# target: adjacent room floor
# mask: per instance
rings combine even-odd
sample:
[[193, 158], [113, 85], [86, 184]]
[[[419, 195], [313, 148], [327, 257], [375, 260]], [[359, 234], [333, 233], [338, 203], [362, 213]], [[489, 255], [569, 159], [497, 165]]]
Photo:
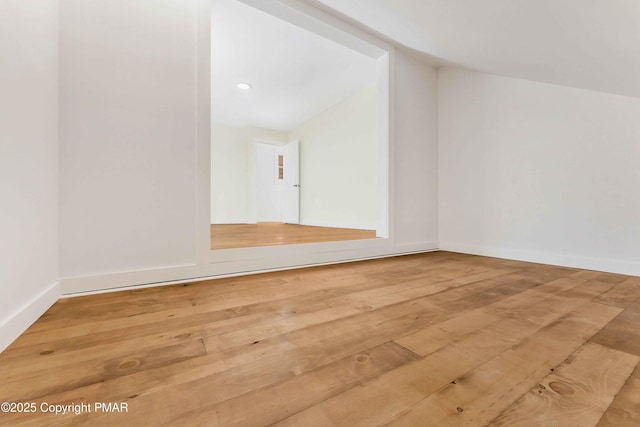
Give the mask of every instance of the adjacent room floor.
[[211, 224], [211, 249], [223, 249], [295, 244], [366, 239], [376, 238], [376, 230], [369, 230], [313, 226], [279, 223], [281, 222], [263, 222], [255, 224]]
[[423, 254], [82, 297], [60, 300], [0, 357], [0, 401], [57, 404], [107, 402], [127, 402], [127, 413], [0, 413], [0, 425], [46, 425], [56, 422], [89, 422], [93, 425], [214, 425], [351, 426], [401, 425], [418, 426], [537, 425], [553, 426], [640, 425], [640, 278], [589, 271], [442, 252]]

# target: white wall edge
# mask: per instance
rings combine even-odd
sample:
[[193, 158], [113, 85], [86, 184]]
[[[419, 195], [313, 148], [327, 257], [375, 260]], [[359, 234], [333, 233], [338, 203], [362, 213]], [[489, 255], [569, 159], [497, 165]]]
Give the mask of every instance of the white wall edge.
[[56, 281], [50, 285], [29, 301], [17, 309], [0, 323], [0, 352], [4, 351], [6, 348], [22, 334], [57, 301], [61, 294], [60, 283]]
[[197, 169], [196, 226], [194, 230], [196, 244], [194, 253], [196, 262], [201, 263], [206, 262], [210, 244], [211, 204], [211, 71], [211, 0], [197, 0], [196, 17], [196, 47], [197, 67], [196, 90], [194, 94], [196, 103], [197, 119], [195, 124], [196, 128], [196, 161]]
[[629, 261], [601, 258], [597, 258], [585, 257], [547, 252], [533, 251], [498, 247], [473, 245], [451, 242], [440, 242], [440, 250], [455, 252], [513, 260], [575, 268], [636, 276], [640, 276], [640, 262]]

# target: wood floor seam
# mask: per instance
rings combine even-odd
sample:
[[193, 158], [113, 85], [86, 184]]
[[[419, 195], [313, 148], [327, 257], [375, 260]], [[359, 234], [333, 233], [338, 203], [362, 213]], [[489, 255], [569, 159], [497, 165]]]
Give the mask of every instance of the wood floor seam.
[[395, 340], [390, 340], [392, 341], [388, 341], [388, 343], [392, 343], [400, 347], [409, 353], [416, 357], [416, 360], [424, 358], [425, 357], [414, 352], [408, 348], [400, 344]]

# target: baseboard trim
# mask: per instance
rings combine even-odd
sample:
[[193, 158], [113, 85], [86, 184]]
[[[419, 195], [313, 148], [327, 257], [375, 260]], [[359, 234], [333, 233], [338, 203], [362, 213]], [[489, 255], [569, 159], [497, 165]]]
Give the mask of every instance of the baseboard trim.
[[507, 259], [521, 261], [538, 263], [597, 271], [636, 276], [640, 276], [640, 262], [636, 262], [602, 258], [585, 257], [547, 252], [534, 251], [488, 246], [472, 245], [450, 242], [440, 242], [440, 250]]
[[105, 275], [80, 278], [72, 278], [62, 279], [61, 289], [62, 293], [61, 298], [73, 297], [83, 295], [98, 294], [160, 286], [194, 282], [216, 279], [265, 273], [295, 269], [376, 259], [437, 251], [437, 245], [430, 245], [426, 242], [410, 244], [399, 245], [396, 250], [384, 253], [357, 254], [339, 259], [323, 260], [311, 260], [273, 267], [258, 266], [254, 268], [233, 270], [219, 273], [212, 273], [209, 269], [202, 270], [194, 269], [189, 271], [175, 269], [151, 270], [139, 271], [136, 276], [123, 273], [116, 275]]
[[224, 219], [220, 220], [220, 219], [215, 220], [211, 220], [211, 225], [217, 225], [238, 224], [248, 224], [248, 220], [244, 218], [240, 219], [235, 218], [233, 219]]
[[407, 253], [415, 253], [436, 251], [440, 250], [439, 247], [439, 242], [434, 240], [435, 241], [427, 241], [406, 243], [396, 244], [395, 246], [398, 251], [404, 254]]
[[321, 227], [340, 228], [348, 229], [369, 230], [376, 230], [376, 224], [350, 223], [338, 223], [322, 221], [301, 221], [300, 225]]
[[0, 323], [0, 353], [4, 350], [23, 333], [41, 316], [56, 302], [61, 295], [60, 283], [56, 281], [50, 285], [29, 301], [16, 310]]
[[196, 282], [233, 277], [261, 274], [305, 268], [339, 264], [387, 258], [408, 255], [439, 251], [436, 249], [420, 250], [369, 257], [348, 259], [337, 261], [321, 262], [310, 264], [298, 265], [268, 269], [255, 270], [191, 278], [152, 283], [124, 286], [122, 287], [96, 290], [66, 293], [62, 294], [60, 298], [72, 298], [78, 296], [82, 296], [124, 291], [162, 286]]

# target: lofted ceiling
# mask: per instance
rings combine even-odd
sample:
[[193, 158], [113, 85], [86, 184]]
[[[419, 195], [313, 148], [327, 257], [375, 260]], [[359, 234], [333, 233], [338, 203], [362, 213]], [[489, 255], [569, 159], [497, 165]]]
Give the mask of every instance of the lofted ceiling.
[[[241, 127], [248, 126], [259, 127], [282, 131], [289, 131], [326, 109], [366, 86], [375, 82], [376, 74], [375, 60], [235, 0], [212, 0], [212, 113], [214, 122]], [[239, 82], [248, 82], [254, 87], [246, 91], [239, 90], [235, 84]]]
[[405, 46], [432, 57], [437, 65], [454, 65], [485, 72], [636, 97], [640, 97], [640, 0], [315, 0], [322, 4]]

